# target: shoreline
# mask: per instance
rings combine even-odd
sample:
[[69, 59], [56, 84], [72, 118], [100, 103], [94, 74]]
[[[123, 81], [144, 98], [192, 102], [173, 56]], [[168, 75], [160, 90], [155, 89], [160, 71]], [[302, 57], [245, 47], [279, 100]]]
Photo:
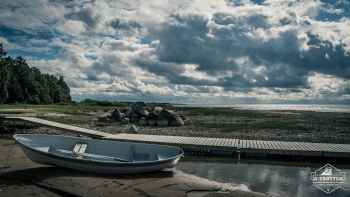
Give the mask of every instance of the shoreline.
[[[175, 114], [182, 115], [192, 121], [193, 125], [178, 127], [170, 126], [166, 127], [152, 126], [140, 126], [135, 123], [123, 124], [119, 122], [111, 122], [104, 124], [97, 121], [99, 115], [112, 113], [111, 110], [107, 112], [103, 111], [90, 112], [91, 116], [76, 116], [67, 114], [50, 112], [39, 112], [35, 114], [8, 115], [11, 116], [34, 116], [38, 115], [44, 117], [74, 121], [71, 125], [84, 128], [113, 134], [126, 133], [133, 124], [138, 128], [138, 134], [179, 136], [198, 137], [229, 138], [233, 139], [252, 140], [282, 141], [297, 142], [326, 143], [347, 144], [350, 140], [350, 113], [319, 112], [301, 111], [268, 111], [234, 110], [225, 108], [226, 111], [232, 111], [232, 114], [212, 114], [208, 115], [204, 114], [193, 114], [187, 109], [177, 109]], [[32, 133], [62, 135], [71, 135], [66, 133], [42, 127], [23, 130], [17, 129], [17, 133]], [[227, 124], [236, 125], [252, 125], [256, 127], [245, 129], [239, 129], [228, 131], [218, 128], [207, 127], [208, 123], [213, 123], [221, 125]], [[259, 124], [270, 123], [276, 123], [276, 128], [258, 128]], [[5, 138], [15, 131], [11, 128], [4, 132], [0, 132], [0, 136]], [[283, 126], [288, 125], [295, 128], [290, 129]]]

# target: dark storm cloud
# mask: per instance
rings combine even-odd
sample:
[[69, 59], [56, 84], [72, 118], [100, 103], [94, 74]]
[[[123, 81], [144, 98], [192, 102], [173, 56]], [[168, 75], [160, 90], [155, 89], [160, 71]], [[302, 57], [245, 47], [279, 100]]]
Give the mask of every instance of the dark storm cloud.
[[95, 29], [96, 27], [100, 22], [100, 18], [99, 14], [95, 13], [91, 8], [84, 8], [80, 10], [72, 12], [69, 13], [64, 16], [66, 20], [73, 20], [82, 21], [87, 29]]
[[120, 20], [121, 19], [116, 19], [109, 21], [107, 24], [116, 30], [122, 30], [139, 29], [143, 27], [138, 23], [135, 21], [129, 21], [125, 22]]
[[[340, 46], [334, 46], [330, 43], [308, 32], [307, 33], [309, 41], [300, 41], [298, 29], [308, 27], [311, 23], [307, 20], [296, 21], [295, 14], [289, 14], [289, 16], [280, 20], [280, 25], [287, 24], [299, 25], [298, 28], [291, 28], [278, 32], [278, 37], [270, 37], [266, 40], [257, 38], [254, 34], [258, 28], [268, 33], [267, 29], [274, 27], [267, 20], [267, 16], [253, 13], [249, 16], [236, 16], [223, 13], [216, 13], [211, 20], [197, 15], [185, 16], [173, 15], [172, 18], [176, 19], [180, 24], [175, 25], [167, 24], [163, 24], [163, 28], [159, 31], [150, 32], [160, 41], [156, 48], [156, 54], [160, 61], [165, 63], [186, 64], [190, 64], [199, 65], [195, 70], [205, 72], [206, 74], [215, 76], [219, 71], [231, 71], [235, 74], [231, 77], [226, 77], [218, 80], [214, 83], [208, 80], [200, 83], [202, 85], [216, 85], [226, 87], [230, 86], [235, 87], [279, 87], [288, 88], [308, 86], [308, 76], [310, 71], [314, 71], [325, 74], [329, 74], [344, 78], [350, 78], [350, 66], [349, 68], [350, 56], [344, 56], [345, 50]], [[156, 66], [153, 64], [143, 64], [142, 67], [152, 72], [165, 76], [170, 77], [169, 80], [173, 83], [183, 82], [195, 85], [199, 84], [198, 80], [190, 80], [180, 76], [175, 72], [170, 75], [169, 72], [164, 72], [161, 66]], [[238, 66], [232, 59], [248, 57], [251, 69], [263, 65], [267, 69], [256, 74], [247, 70], [247, 77]], [[302, 49], [304, 43], [309, 49]], [[210, 29], [210, 22], [215, 26]], [[212, 33], [212, 37], [208, 36], [208, 33]], [[264, 77], [267, 76], [268, 80]]]
[[159, 32], [154, 32], [156, 37], [160, 42], [156, 49], [156, 53], [159, 59], [164, 62], [170, 62], [180, 64], [195, 64], [200, 66], [196, 70], [205, 71], [209, 74], [214, 74], [218, 71], [233, 70], [237, 69], [235, 62], [226, 59], [227, 53], [225, 49], [229, 46], [221, 45], [214, 40], [207, 37], [207, 34], [209, 30], [206, 24], [208, 21], [204, 17], [196, 15], [192, 16], [182, 17], [178, 16], [172, 16], [184, 25], [174, 25], [164, 24], [163, 29]]

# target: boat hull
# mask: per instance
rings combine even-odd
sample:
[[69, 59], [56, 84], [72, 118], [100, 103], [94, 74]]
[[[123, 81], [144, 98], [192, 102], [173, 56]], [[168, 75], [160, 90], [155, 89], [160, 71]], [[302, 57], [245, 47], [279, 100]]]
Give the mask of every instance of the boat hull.
[[[20, 140], [16, 134], [14, 137], [26, 155], [34, 162], [41, 164], [48, 164], [72, 169], [76, 170], [99, 173], [113, 174], [117, 174], [136, 173], [154, 171], [161, 170], [165, 168], [170, 168], [174, 167], [179, 160], [182, 155], [183, 157], [183, 152], [179, 147], [179, 154], [169, 158], [162, 159], [149, 161], [131, 162], [126, 162], [110, 161], [106, 159], [102, 160], [89, 157], [85, 158], [73, 157], [69, 155], [61, 155], [54, 151], [42, 151], [43, 147], [37, 148], [28, 146], [28, 144], [24, 143]], [[162, 149], [167, 146], [155, 145], [147, 145], [143, 147], [151, 147], [151, 152], [158, 148]], [[93, 142], [96, 140], [92, 139], [74, 138], [74, 139], [87, 141], [89, 147], [89, 142]], [[139, 146], [139, 144], [135, 143], [128, 143], [133, 146]], [[143, 152], [147, 152], [147, 148], [143, 148]], [[103, 143], [103, 140], [97, 140], [101, 143]], [[121, 143], [125, 146], [125, 142], [117, 142]]]

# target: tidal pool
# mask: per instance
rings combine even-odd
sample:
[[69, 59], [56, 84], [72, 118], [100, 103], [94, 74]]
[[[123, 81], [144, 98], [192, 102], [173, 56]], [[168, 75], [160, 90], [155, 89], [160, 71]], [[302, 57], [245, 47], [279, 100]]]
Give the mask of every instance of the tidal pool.
[[310, 172], [314, 172], [327, 164], [314, 164], [314, 167], [285, 166], [266, 164], [254, 164], [241, 162], [239, 163], [216, 163], [194, 162], [179, 162], [175, 168], [188, 174], [194, 175], [217, 182], [233, 184], [246, 184], [251, 191], [267, 194], [278, 197], [298, 196], [303, 197], [311, 196], [330, 197], [350, 197], [350, 181], [349, 174], [350, 170], [347, 166], [344, 170], [344, 165], [338, 168], [337, 164], [331, 165], [343, 172], [347, 172], [345, 176], [348, 180], [344, 180], [340, 188], [328, 194], [316, 187], [312, 180], [310, 180]]

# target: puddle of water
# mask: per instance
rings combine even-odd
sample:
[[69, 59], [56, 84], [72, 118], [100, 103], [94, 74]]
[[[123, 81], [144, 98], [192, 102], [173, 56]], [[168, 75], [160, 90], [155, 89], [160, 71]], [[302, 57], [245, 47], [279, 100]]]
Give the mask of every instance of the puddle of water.
[[[175, 168], [188, 174], [194, 175], [214, 181], [231, 184], [246, 184], [251, 191], [267, 194], [274, 196], [296, 196], [300, 197], [311, 196], [329, 197], [337, 196], [341, 197], [350, 196], [350, 178], [344, 181], [341, 187], [329, 194], [317, 188], [310, 178], [310, 172], [314, 172], [326, 164], [315, 163], [307, 167], [292, 166], [296, 164], [291, 163], [291, 166], [286, 165], [282, 166], [271, 162], [268, 164], [253, 164], [250, 162], [245, 163], [241, 159], [240, 163], [215, 163], [193, 162], [179, 162]], [[346, 172], [346, 177], [349, 177], [350, 172], [349, 167], [330, 163], [332, 165], [343, 172]], [[282, 163], [287, 164], [287, 162], [283, 162]], [[264, 163], [261, 160], [260, 163]]]

